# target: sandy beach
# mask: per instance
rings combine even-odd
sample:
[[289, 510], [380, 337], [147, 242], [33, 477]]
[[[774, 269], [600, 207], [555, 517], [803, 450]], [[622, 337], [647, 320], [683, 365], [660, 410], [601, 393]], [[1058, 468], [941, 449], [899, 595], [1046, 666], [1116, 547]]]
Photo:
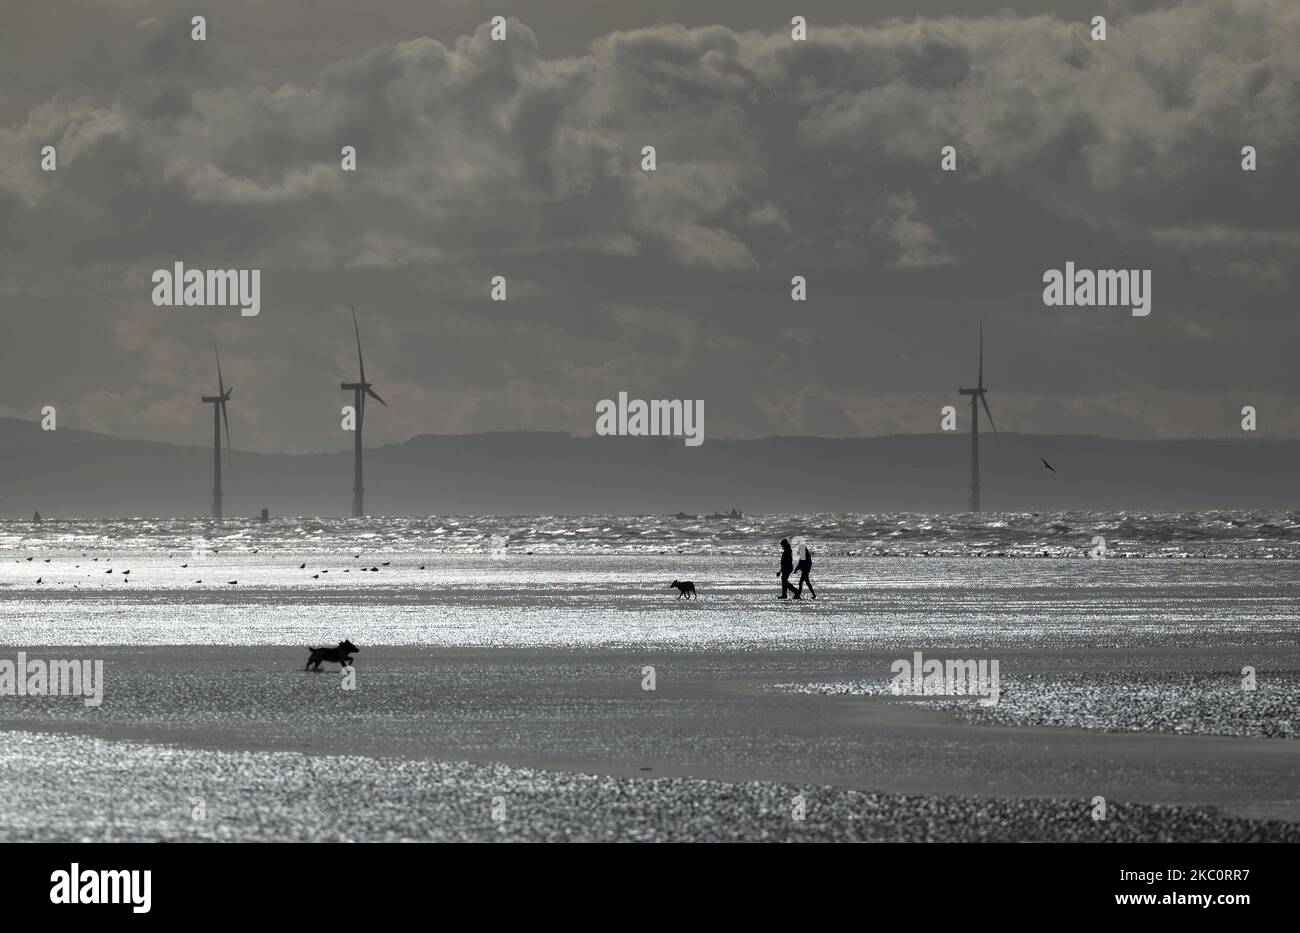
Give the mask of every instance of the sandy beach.
[[[19, 556], [0, 563], [1, 656], [103, 661], [103, 705], [90, 709], [78, 697], [0, 696], [0, 786], [6, 839], [474, 839], [1179, 840], [1300, 838], [1300, 649], [1290, 597], [1300, 573], [1295, 561], [827, 558], [817, 601], [779, 603], [743, 554], [695, 558], [702, 597], [688, 604], [657, 584], [673, 579], [677, 556], [323, 554], [262, 550], [199, 559], [209, 583], [197, 584], [189, 556], [117, 551], [52, 552], [32, 585], [32, 563]], [[899, 697], [890, 693], [891, 663], [918, 650], [933, 658], [998, 660], [1003, 693], [995, 707], [964, 696]], [[336, 665], [305, 673], [306, 645], [332, 644], [346, 636], [361, 646], [349, 685]], [[208, 819], [193, 820], [190, 799], [205, 801]], [[1243, 690], [1241, 671], [1256, 670], [1255, 689]], [[804, 798], [805, 820], [790, 816], [796, 795]], [[1098, 796], [1107, 802], [1106, 820], [1091, 818]], [[491, 818], [495, 797], [505, 804], [506, 820]]]
[[[294, 810], [267, 781], [244, 785], [244, 767], [335, 770], [343, 760], [380, 786], [399, 775], [465, 767], [484, 802], [546, 771], [544, 784], [585, 775], [609, 780], [582, 784], [653, 810], [669, 807], [645, 781], [660, 778], [691, 800], [698, 792], [758, 794], [769, 810], [800, 792], [852, 808], [850, 791], [886, 795], [905, 839], [911, 806], [893, 796], [924, 797], [954, 819], [971, 807], [999, 810], [996, 825], [925, 831], [924, 838], [1091, 838], [1090, 802], [1097, 794], [1122, 805], [1152, 805], [1110, 814], [1112, 824], [1140, 812], [1143, 830], [1131, 825], [1123, 838], [1195, 838], [1186, 814], [1160, 809], [1172, 806], [1224, 822], [1223, 837], [1297, 838], [1300, 744], [1272, 737], [1008, 725], [970, 700], [796, 693], [783, 684], [821, 684], [887, 668], [889, 653], [588, 651], [374, 647], [358, 655], [356, 690], [344, 690], [338, 672], [303, 673], [304, 650], [287, 648], [50, 646], [43, 656], [103, 658], [107, 687], [102, 708], [87, 709], [78, 698], [5, 698], [3, 728], [26, 737], [22, 759], [49, 773], [36, 783], [69, 805], [97, 781], [94, 769], [54, 767], [36, 733], [57, 734], [83, 752], [49, 751], [55, 760], [83, 754], [150, 783], [172, 766], [201, 775], [208, 761], [220, 762], [222, 794], [253, 794], [247, 806]], [[1111, 709], [1126, 709], [1124, 678], [1198, 667], [1201, 681], [1212, 686], [1243, 652], [1130, 654], [1104, 651], [1082, 654], [1031, 652], [1005, 656], [1015, 671], [1103, 671], [1116, 682]], [[523, 839], [562, 831], [564, 819], [547, 811], [549, 797], [538, 791], [529, 798], [536, 820], [510, 830]], [[132, 839], [147, 831], [145, 799], [118, 807], [111, 831]], [[1223, 703], [1211, 693], [1193, 715], [1202, 731], [1226, 719]], [[238, 838], [297, 838], [274, 820], [257, 829], [231, 828]], [[6, 769], [6, 799], [21, 801], [33, 775]], [[704, 834], [715, 838], [755, 838], [748, 814], [734, 827]], [[1057, 818], [1029, 832], [1025, 808], [1047, 807]], [[77, 824], [68, 812], [45, 806], [46, 830]], [[1007, 676], [1007, 704], [1032, 688], [1024, 674]], [[816, 831], [825, 838], [857, 838], [863, 827], [845, 824]], [[661, 813], [646, 815], [669, 838], [691, 838], [689, 827], [664, 825]], [[642, 669], [655, 667], [656, 690], [641, 690]], [[880, 825], [860, 838], [891, 837], [882, 811]], [[386, 838], [385, 832], [357, 827], [355, 838]], [[1277, 654], [1273, 664], [1297, 666], [1295, 653]], [[1233, 818], [1277, 823], [1226, 828]], [[426, 828], [429, 839], [454, 831]]]

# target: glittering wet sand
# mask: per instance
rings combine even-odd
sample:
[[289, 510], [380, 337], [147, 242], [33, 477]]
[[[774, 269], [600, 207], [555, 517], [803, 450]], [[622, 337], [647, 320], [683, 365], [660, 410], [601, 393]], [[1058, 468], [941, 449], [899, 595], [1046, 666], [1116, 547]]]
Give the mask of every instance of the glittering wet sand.
[[1300, 825], [1233, 818], [1201, 809], [1113, 804], [1102, 821], [1092, 819], [1092, 806], [1081, 801], [899, 796], [825, 787], [758, 782], [731, 783], [685, 778], [634, 779], [536, 770], [511, 766], [344, 756], [318, 757], [287, 753], [213, 751], [72, 737], [0, 732], [0, 841], [1089, 841], [1300, 841]]
[[[1116, 732], [965, 721], [957, 712], [885, 696], [821, 696], [774, 689], [778, 684], [835, 682], [850, 673], [888, 671], [890, 652], [667, 652], [652, 650], [489, 649], [367, 646], [357, 655], [355, 690], [346, 690], [339, 671], [302, 672], [305, 650], [284, 647], [52, 647], [42, 656], [100, 658], [106, 663], [104, 705], [90, 710], [76, 697], [6, 697], [0, 707], [0, 727], [237, 753], [292, 752], [325, 758], [344, 756], [505, 765], [633, 779], [663, 777], [818, 786], [912, 795], [1092, 800], [1219, 808], [1227, 815], [1300, 821], [1300, 743], [1284, 738]], [[1003, 658], [1003, 668], [1123, 671], [1129, 652], [1062, 653], [1030, 651]], [[1154, 667], [1233, 669], [1244, 656], [1240, 648], [1192, 655], [1148, 652], [1141, 665], [1148, 675]], [[1277, 653], [1265, 666], [1300, 665], [1295, 654]], [[642, 690], [646, 667], [654, 667], [655, 691]]]
[[[426, 556], [368, 551], [325, 555], [283, 551], [201, 557], [123, 552], [54, 553], [29, 562], [20, 557], [0, 559], [0, 638], [11, 644], [311, 644], [349, 636], [356, 644], [595, 648], [868, 650], [888, 646], [903, 651], [934, 645], [976, 646], [981, 649], [1294, 645], [1300, 628], [1300, 560], [1138, 560], [819, 557], [814, 576], [820, 599], [779, 600], [774, 562], [745, 556], [495, 555]], [[699, 601], [677, 600], [669, 581], [689, 578], [698, 585]]]
[[[76, 567], [80, 555], [51, 558], [36, 588], [25, 560], [0, 566], [0, 657], [102, 658], [108, 683], [103, 707], [89, 710], [75, 698], [0, 697], [0, 756], [10, 838], [420, 838], [891, 839], [1288, 838], [1300, 816], [1300, 755], [1292, 713], [1300, 671], [1295, 595], [1300, 566], [1291, 561], [825, 560], [817, 601], [779, 603], [750, 557], [720, 556], [692, 560], [701, 600], [678, 603], [666, 582], [681, 576], [677, 557], [609, 556], [462, 557], [434, 564], [409, 556], [276, 554], [206, 557], [203, 585], [190, 582], [187, 556], [115, 555], [113, 574]], [[824, 689], [824, 685], [888, 685], [891, 662], [918, 650], [939, 658], [997, 658], [1010, 693], [992, 712], [955, 703], [905, 702], [869, 689]], [[302, 673], [306, 646], [344, 638], [358, 643], [356, 690], [343, 690], [338, 671]], [[195, 827], [181, 793], [207, 772], [223, 777], [207, 787], [229, 817]], [[493, 795], [516, 801], [530, 816], [502, 829], [486, 813]], [[818, 803], [804, 823], [788, 820], [788, 799], [801, 790]], [[1245, 665], [1257, 668], [1260, 690], [1245, 698], [1232, 689]], [[1097, 825], [1088, 814], [1097, 795], [1111, 805], [1111, 821]], [[655, 669], [656, 690], [642, 690], [646, 667]]]

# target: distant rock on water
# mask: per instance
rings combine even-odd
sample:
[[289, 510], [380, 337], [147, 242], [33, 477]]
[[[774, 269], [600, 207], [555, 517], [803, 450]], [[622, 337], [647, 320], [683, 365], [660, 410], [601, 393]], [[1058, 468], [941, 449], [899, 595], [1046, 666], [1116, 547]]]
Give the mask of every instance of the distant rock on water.
[[32, 520], [33, 523], [39, 523], [43, 521], [38, 509], [34, 514]]

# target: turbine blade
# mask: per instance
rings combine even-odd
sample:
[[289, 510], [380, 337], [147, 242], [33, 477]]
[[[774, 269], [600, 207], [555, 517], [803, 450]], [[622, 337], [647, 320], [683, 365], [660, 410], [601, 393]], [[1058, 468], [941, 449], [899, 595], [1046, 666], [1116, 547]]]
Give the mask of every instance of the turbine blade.
[[386, 402], [371, 388], [368, 385], [365, 390], [365, 393], [381, 403], [386, 407], [388, 407]]
[[226, 436], [226, 442], [228, 457], [228, 466], [232, 466], [232, 453], [229, 428], [228, 415], [226, 401], [221, 401], [220, 405], [225, 426]]
[[219, 396], [225, 396], [225, 391], [220, 362], [219, 351], [214, 342], [214, 352], [216, 356], [216, 360], [219, 378]]
[[979, 323], [979, 367], [977, 387], [983, 388], [982, 369], [983, 371], [983, 352], [982, 329], [982, 318]]
[[360, 382], [364, 384], [366, 382], [364, 370], [364, 364], [362, 356], [361, 344], [359, 334], [359, 328], [355, 312], [355, 308], [352, 308], [352, 313], [354, 320], [354, 329], [356, 336], [360, 376]]
[[979, 397], [991, 425], [995, 432], [995, 436], [1000, 441], [1000, 435], [999, 435], [985, 396], [982, 392]]

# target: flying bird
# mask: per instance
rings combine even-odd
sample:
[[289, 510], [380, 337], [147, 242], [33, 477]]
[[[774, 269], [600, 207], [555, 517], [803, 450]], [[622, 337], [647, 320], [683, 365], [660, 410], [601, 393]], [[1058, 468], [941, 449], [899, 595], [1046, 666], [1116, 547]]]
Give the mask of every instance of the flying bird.
[[1040, 457], [1040, 459], [1043, 464], [1045, 468], [1054, 473], [1056, 473], [1055, 469], [1044, 459]]

